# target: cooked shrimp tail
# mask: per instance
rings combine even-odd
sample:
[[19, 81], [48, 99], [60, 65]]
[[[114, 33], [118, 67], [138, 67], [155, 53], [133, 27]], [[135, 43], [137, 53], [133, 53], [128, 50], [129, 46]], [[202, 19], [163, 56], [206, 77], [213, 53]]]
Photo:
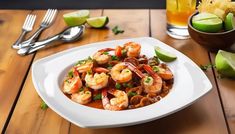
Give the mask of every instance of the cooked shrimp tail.
[[125, 66], [127, 66], [130, 70], [134, 72], [141, 78], [145, 77], [144, 76], [144, 74], [135, 66], [131, 63], [129, 62], [124, 62]]
[[93, 68], [93, 71], [97, 73], [100, 73], [105, 72], [103, 73], [108, 73], [110, 70], [107, 69], [102, 67], [95, 67], [97, 68]]
[[82, 82], [80, 78], [79, 74], [76, 69], [73, 68], [72, 71], [72, 76], [71, 78], [67, 78], [64, 82], [63, 87], [63, 92], [69, 94], [71, 94], [77, 92], [82, 86]]

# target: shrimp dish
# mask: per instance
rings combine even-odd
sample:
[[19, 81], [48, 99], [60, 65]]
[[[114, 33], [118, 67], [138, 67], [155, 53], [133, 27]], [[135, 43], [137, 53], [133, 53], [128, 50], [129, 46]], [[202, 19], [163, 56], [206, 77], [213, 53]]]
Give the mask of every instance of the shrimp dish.
[[160, 61], [157, 56], [149, 57], [141, 54], [141, 45], [137, 43], [133, 42], [128, 42], [120, 46], [115, 47], [117, 48], [106, 48], [99, 50], [92, 55], [85, 59], [79, 61], [74, 65], [70, 69], [66, 75], [62, 84], [62, 90], [65, 95], [73, 101], [80, 104], [95, 108], [103, 109], [106, 110], [117, 111], [129, 109], [133, 109], [146, 106], [155, 103], [159, 101], [168, 94], [172, 87], [174, 79], [173, 73], [167, 65], [167, 64]]

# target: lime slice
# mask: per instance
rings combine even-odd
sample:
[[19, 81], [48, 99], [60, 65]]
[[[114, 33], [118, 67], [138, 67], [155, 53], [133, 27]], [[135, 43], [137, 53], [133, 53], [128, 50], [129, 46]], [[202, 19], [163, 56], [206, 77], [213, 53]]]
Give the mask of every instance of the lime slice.
[[101, 28], [108, 24], [109, 20], [110, 19], [106, 16], [102, 16], [100, 17], [95, 17], [87, 19], [87, 23], [92, 27], [97, 28]]
[[235, 27], [235, 23], [234, 20], [235, 22], [233, 13], [228, 13], [225, 19], [225, 23], [224, 21], [225, 25], [225, 30], [227, 31], [231, 30]]
[[235, 78], [235, 53], [232, 53], [221, 50], [219, 50], [216, 56], [215, 61], [216, 68], [219, 73], [223, 75], [228, 77], [232, 77]]
[[81, 10], [77, 11], [69, 13], [63, 15], [64, 20], [68, 26], [75, 26], [84, 24], [86, 21], [86, 19], [88, 19], [90, 14], [89, 11], [90, 10]]
[[207, 13], [199, 13], [198, 15], [194, 16], [192, 20], [192, 24], [194, 28], [200, 31], [207, 32], [217, 32], [221, 30], [222, 30], [223, 25], [223, 21], [220, 18], [213, 14]]
[[163, 61], [165, 62], [169, 62], [173, 61], [177, 59], [176, 55], [173, 54], [160, 48], [161, 47], [155, 47], [155, 52], [158, 58]]

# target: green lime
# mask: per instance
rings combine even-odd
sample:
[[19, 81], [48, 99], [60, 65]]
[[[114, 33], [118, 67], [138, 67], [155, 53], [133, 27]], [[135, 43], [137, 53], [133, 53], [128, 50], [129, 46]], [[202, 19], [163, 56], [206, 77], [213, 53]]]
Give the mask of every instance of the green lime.
[[165, 50], [164, 50], [159, 47], [155, 47], [155, 53], [159, 59], [165, 62], [169, 62], [173, 61], [177, 59], [176, 55], [173, 54]]
[[216, 56], [215, 61], [216, 68], [219, 73], [225, 76], [230, 77], [234, 77], [235, 79], [235, 53], [228, 52], [221, 50], [219, 50]]
[[69, 13], [63, 15], [64, 20], [68, 26], [75, 26], [84, 24], [89, 17], [90, 15], [89, 10], [80, 10], [78, 11], [77, 11]]
[[220, 18], [213, 14], [209, 13], [200, 13], [195, 16], [194, 16], [192, 20], [192, 24], [194, 28], [200, 31], [207, 32], [217, 32], [221, 30], [222, 30], [223, 25], [223, 21]]
[[95, 17], [87, 19], [87, 24], [88, 24], [92, 27], [97, 28], [101, 28], [108, 24], [109, 20], [110, 19], [106, 16], [103, 16], [99, 17]]
[[225, 20], [224, 24], [225, 22], [225, 30], [227, 31], [231, 30], [235, 27], [235, 23], [234, 20], [235, 22], [233, 13], [228, 13], [226, 16]]

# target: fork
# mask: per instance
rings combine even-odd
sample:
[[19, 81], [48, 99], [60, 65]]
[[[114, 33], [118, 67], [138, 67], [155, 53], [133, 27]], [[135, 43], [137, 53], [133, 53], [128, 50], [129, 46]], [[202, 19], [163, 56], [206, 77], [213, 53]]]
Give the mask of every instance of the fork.
[[22, 27], [22, 31], [19, 37], [16, 41], [12, 46], [12, 48], [17, 49], [19, 49], [19, 44], [21, 43], [25, 36], [27, 32], [33, 31], [32, 30], [33, 26], [36, 19], [36, 15], [28, 14]]
[[21, 43], [20, 42], [19, 48], [27, 47], [31, 45], [30, 44], [36, 41], [37, 41], [38, 38], [42, 31], [49, 27], [49, 25], [50, 27], [57, 13], [57, 10], [55, 9], [48, 9], [42, 21], [38, 30], [27, 40]]

